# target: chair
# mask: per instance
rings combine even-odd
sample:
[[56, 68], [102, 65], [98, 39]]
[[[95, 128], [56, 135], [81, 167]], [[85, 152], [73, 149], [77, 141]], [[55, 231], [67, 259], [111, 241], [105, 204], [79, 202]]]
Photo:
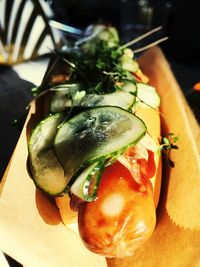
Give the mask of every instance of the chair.
[[49, 16], [53, 15], [47, 2], [40, 0], [1, 0], [0, 3], [0, 64], [4, 64], [11, 65], [49, 53], [54, 49], [56, 44], [59, 40], [59, 36], [58, 32], [53, 31], [49, 23]]

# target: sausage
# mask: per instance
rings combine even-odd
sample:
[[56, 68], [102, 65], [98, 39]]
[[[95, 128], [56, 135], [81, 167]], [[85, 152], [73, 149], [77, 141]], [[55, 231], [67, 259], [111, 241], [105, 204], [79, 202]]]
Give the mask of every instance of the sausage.
[[118, 161], [106, 169], [103, 173], [96, 200], [92, 202], [85, 202], [80, 205], [78, 216], [79, 233], [86, 246], [89, 249], [94, 252], [109, 257], [115, 257], [119, 258], [131, 255], [135, 248], [139, 246], [150, 236], [154, 229], [156, 221], [156, 217], [151, 184], [147, 179], [140, 184], [135, 182], [127, 168]]

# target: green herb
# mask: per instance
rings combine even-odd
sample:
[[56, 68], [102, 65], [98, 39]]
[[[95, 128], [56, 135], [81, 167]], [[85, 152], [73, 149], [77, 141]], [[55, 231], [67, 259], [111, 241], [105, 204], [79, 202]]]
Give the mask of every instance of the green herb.
[[39, 91], [39, 87], [33, 87], [31, 90], [31, 92], [34, 97], [38, 95], [40, 90]]
[[161, 143], [158, 150], [159, 155], [162, 151], [163, 152], [169, 164], [169, 166], [173, 168], [175, 165], [174, 161], [172, 161], [170, 157], [170, 153], [172, 149], [176, 149], [177, 151], [178, 147], [178, 146], [173, 143], [175, 143], [179, 141], [179, 137], [174, 135], [174, 133], [168, 133], [168, 137], [163, 137], [161, 141]]
[[95, 24], [87, 29], [84, 36], [77, 41], [70, 47], [65, 47], [61, 49], [57, 49], [54, 51], [56, 55], [40, 86], [33, 91], [33, 95], [35, 96], [41, 93], [42, 91], [47, 90], [53, 85], [48, 85], [49, 76], [53, 75], [55, 71], [55, 67], [61, 59], [66, 65], [66, 72], [68, 76], [68, 80], [73, 83], [81, 83], [86, 93], [94, 93], [99, 94], [110, 93], [121, 89], [124, 80], [129, 80], [136, 81], [132, 74], [131, 74], [137, 66], [136, 62], [133, 58], [133, 52], [127, 54], [127, 47], [135, 43], [160, 30], [162, 27], [158, 27], [127, 43], [122, 45], [119, 42], [119, 37], [116, 29], [110, 26], [101, 24]]
[[97, 39], [92, 54], [83, 52], [80, 47], [75, 47], [71, 49], [63, 51], [57, 51], [62, 60], [66, 63], [69, 70], [70, 82], [77, 82], [82, 84], [87, 93], [97, 93], [95, 94], [111, 93], [115, 91], [120, 89], [121, 85], [123, 84], [123, 80], [128, 79], [134, 80], [134, 78], [129, 71], [123, 69], [121, 64], [120, 59], [123, 54], [124, 50], [119, 50], [119, 44], [115, 43], [115, 45], [109, 48], [108, 42], [104, 40]]

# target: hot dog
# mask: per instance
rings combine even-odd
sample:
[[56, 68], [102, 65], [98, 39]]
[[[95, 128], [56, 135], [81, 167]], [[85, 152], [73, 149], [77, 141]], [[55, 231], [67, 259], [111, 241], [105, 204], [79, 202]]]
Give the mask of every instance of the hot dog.
[[[30, 165], [35, 183], [40, 189], [54, 197], [64, 223], [68, 226], [78, 227], [78, 231], [83, 242], [89, 250], [103, 256], [120, 258], [132, 255], [153, 233], [156, 223], [156, 209], [159, 199], [161, 180], [161, 156], [157, 153], [161, 132], [159, 108], [160, 99], [155, 89], [148, 84], [148, 78], [143, 74], [133, 56], [132, 50], [118, 44], [119, 40], [115, 28], [99, 25], [93, 33], [76, 43], [74, 48], [68, 52], [66, 61], [69, 68], [69, 78], [57, 87], [52, 88], [59, 91], [54, 94], [50, 107], [50, 112], [55, 114], [42, 121], [33, 132], [29, 142], [30, 160]], [[87, 92], [84, 86], [90, 86]], [[66, 109], [70, 109], [66, 116]], [[71, 78], [71, 84], [67, 83]]]

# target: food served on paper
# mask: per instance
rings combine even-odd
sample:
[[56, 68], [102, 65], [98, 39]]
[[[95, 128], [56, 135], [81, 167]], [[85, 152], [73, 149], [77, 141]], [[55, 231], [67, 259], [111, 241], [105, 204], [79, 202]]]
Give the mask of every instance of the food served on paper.
[[[28, 142], [30, 170], [33, 179], [37, 187], [54, 198], [64, 223], [68, 225], [73, 220], [77, 220], [80, 237], [88, 249], [101, 255], [120, 258], [129, 256], [149, 238], [154, 230], [156, 223], [156, 209], [159, 197], [161, 178], [161, 157], [158, 151], [161, 131], [159, 107], [160, 103], [160, 98], [155, 88], [148, 84], [148, 79], [142, 72], [134, 56], [133, 51], [125, 45], [120, 46], [118, 34], [114, 27], [102, 25], [95, 25], [87, 29], [84, 37], [76, 42], [73, 47], [56, 51], [59, 59], [65, 64], [67, 75], [56, 83], [52, 82], [48, 89], [53, 94], [49, 103], [49, 114], [38, 123], [33, 130]], [[37, 91], [42, 92], [40, 86]]]

